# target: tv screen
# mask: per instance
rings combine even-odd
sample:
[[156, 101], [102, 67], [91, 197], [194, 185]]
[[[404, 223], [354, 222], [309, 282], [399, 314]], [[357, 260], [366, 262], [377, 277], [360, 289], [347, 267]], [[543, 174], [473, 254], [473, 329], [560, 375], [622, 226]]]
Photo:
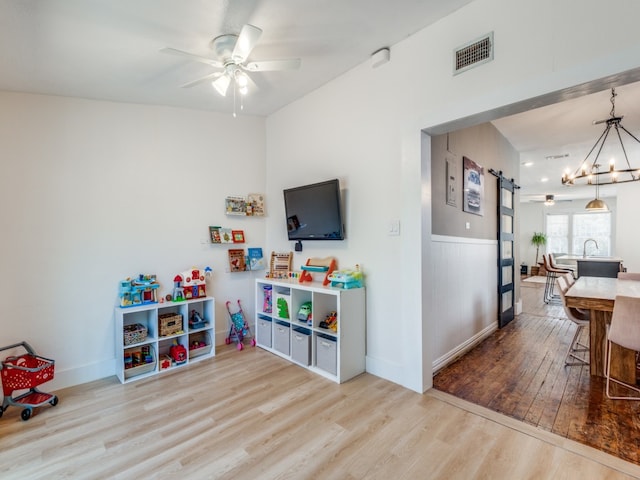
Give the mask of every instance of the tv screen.
[[318, 183], [284, 190], [285, 211], [287, 222], [288, 240], [344, 240], [344, 229], [341, 208], [341, 193], [338, 179]]

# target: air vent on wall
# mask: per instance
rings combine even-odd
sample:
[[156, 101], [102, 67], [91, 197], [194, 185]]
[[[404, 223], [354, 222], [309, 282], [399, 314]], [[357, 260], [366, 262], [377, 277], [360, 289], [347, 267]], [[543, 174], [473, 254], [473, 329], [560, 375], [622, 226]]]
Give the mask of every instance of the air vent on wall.
[[493, 60], [493, 32], [455, 49], [454, 52], [454, 74], [457, 74], [490, 61]]

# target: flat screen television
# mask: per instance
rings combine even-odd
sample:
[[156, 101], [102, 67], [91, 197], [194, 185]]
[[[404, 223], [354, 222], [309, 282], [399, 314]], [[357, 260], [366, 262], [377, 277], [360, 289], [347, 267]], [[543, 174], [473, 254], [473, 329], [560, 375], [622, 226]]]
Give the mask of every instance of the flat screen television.
[[342, 216], [340, 183], [337, 179], [283, 190], [284, 197], [288, 236], [288, 240], [344, 240], [344, 228]]

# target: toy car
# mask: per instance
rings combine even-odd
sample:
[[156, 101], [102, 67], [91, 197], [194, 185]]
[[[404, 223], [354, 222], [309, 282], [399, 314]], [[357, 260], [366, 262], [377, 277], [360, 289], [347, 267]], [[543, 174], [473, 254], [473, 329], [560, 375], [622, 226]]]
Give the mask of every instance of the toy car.
[[312, 306], [311, 302], [305, 302], [299, 307], [297, 318], [299, 321], [306, 322], [310, 324], [312, 320]]
[[332, 331], [337, 332], [337, 312], [335, 311], [331, 311], [320, 324], [319, 326], [322, 328], [334, 330]]

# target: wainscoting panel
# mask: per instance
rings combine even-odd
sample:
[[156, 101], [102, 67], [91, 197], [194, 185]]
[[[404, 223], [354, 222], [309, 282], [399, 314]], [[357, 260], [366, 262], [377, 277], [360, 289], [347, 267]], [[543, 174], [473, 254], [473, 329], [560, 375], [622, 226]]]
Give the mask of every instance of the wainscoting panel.
[[432, 350], [433, 354], [432, 363], [435, 372], [449, 361], [463, 353], [487, 336], [497, 328], [497, 241], [432, 235], [432, 242], [432, 295], [433, 303], [430, 317], [433, 324]]

